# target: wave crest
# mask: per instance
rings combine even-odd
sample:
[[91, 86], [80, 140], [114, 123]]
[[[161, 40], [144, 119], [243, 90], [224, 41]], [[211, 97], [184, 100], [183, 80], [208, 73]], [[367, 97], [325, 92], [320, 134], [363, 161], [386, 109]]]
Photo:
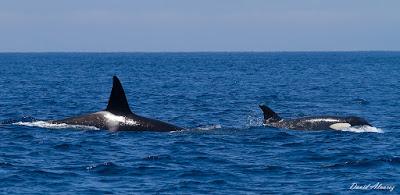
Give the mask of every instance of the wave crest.
[[49, 122], [44, 121], [40, 121], [24, 122], [20, 121], [20, 122], [11, 123], [14, 125], [18, 125], [32, 127], [36, 127], [54, 129], [72, 129], [70, 128], [77, 129], [82, 129], [95, 130], [99, 130], [99, 128], [93, 126], [77, 125], [71, 125], [63, 123], [58, 124], [54, 124]]

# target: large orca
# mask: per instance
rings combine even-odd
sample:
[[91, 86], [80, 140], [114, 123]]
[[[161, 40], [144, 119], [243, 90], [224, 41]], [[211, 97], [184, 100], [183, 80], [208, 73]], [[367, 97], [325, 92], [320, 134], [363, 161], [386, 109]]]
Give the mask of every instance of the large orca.
[[125, 93], [121, 84], [118, 78], [115, 75], [113, 78], [113, 85], [110, 97], [108, 103], [107, 107], [105, 110], [85, 115], [58, 120], [50, 121], [51, 123], [56, 124], [82, 125], [87, 126], [93, 126], [101, 129], [105, 129], [113, 131], [174, 131], [184, 129], [161, 121], [140, 116], [135, 114], [130, 110], [128, 102]]
[[300, 130], [326, 130], [330, 129], [335, 130], [342, 130], [351, 127], [358, 126], [362, 126], [366, 125], [371, 126], [366, 120], [359, 117], [351, 116], [346, 117], [332, 116], [321, 116], [305, 117], [293, 119], [282, 119], [281, 117], [268, 107], [264, 105], [259, 105], [259, 106], [263, 112], [264, 116], [264, 120], [263, 122], [265, 126], [269, 126], [279, 128], [291, 129]]

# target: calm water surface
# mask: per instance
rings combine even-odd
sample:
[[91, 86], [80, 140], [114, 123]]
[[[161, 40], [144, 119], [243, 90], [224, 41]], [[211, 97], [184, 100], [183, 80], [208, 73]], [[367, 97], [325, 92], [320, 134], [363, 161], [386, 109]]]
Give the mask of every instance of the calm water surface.
[[[400, 52], [300, 52], [296, 53], [34, 53], [0, 53], [0, 191], [4, 194], [12, 193], [103, 194], [143, 193], [178, 194], [206, 193], [219, 194], [300, 193], [359, 193], [368, 192], [375, 193], [388, 192], [380, 190], [350, 190], [351, 183], [395, 185], [394, 193], [399, 192], [400, 184], [400, 122]], [[49, 127], [42, 121], [98, 111], [105, 108], [111, 88], [113, 75], [118, 75], [124, 87], [132, 110], [138, 114], [166, 121], [189, 129], [184, 131], [167, 133], [147, 132], [111, 132], [99, 130]], [[285, 117], [295, 117], [326, 114], [333, 115], [355, 115], [365, 118], [384, 133], [362, 131], [300, 131], [262, 127], [262, 113], [257, 106], [263, 102]]]

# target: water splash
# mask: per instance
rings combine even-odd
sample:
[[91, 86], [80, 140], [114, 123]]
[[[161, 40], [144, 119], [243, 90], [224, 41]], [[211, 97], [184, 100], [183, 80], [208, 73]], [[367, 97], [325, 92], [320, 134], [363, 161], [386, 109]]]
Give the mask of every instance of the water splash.
[[44, 121], [40, 121], [24, 122], [20, 121], [20, 122], [11, 123], [14, 125], [18, 125], [32, 127], [36, 127], [54, 129], [72, 129], [70, 128], [77, 129], [95, 130], [99, 130], [99, 128], [93, 126], [77, 125], [71, 125], [63, 123], [58, 124], [54, 124], [49, 122]]
[[256, 127], [263, 126], [263, 118], [259, 116], [257, 116], [249, 115], [247, 118], [246, 123], [246, 127]]
[[384, 133], [384, 131], [382, 129], [375, 127], [367, 125], [362, 125], [364, 126], [357, 126], [345, 128], [340, 130], [341, 131], [345, 131], [359, 133], [373, 132], [374, 133]]
[[198, 127], [194, 129], [196, 130], [200, 130], [209, 131], [207, 130], [221, 129], [222, 127], [222, 126], [218, 124], [214, 125], [211, 125], [202, 127]]

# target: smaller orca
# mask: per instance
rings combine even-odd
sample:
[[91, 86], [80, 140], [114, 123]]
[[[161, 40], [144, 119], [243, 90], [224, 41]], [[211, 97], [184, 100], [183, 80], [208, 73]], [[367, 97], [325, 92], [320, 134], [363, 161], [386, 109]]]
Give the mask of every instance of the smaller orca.
[[184, 129], [158, 120], [148, 118], [137, 115], [130, 110], [126, 96], [122, 86], [118, 78], [115, 75], [113, 78], [113, 85], [110, 97], [108, 103], [107, 107], [105, 110], [85, 115], [59, 120], [49, 121], [50, 123], [57, 124], [79, 125], [88, 126], [92, 126], [96, 127], [100, 129], [105, 129], [113, 131], [175, 131]]
[[366, 120], [359, 117], [351, 116], [346, 117], [332, 116], [319, 116], [305, 117], [293, 119], [283, 119], [276, 113], [268, 107], [264, 105], [259, 105], [259, 106], [263, 112], [264, 116], [264, 126], [268, 126], [280, 128], [299, 130], [326, 130], [330, 129], [335, 130], [342, 130], [351, 127], [358, 126], [362, 126], [366, 125], [371, 126]]

